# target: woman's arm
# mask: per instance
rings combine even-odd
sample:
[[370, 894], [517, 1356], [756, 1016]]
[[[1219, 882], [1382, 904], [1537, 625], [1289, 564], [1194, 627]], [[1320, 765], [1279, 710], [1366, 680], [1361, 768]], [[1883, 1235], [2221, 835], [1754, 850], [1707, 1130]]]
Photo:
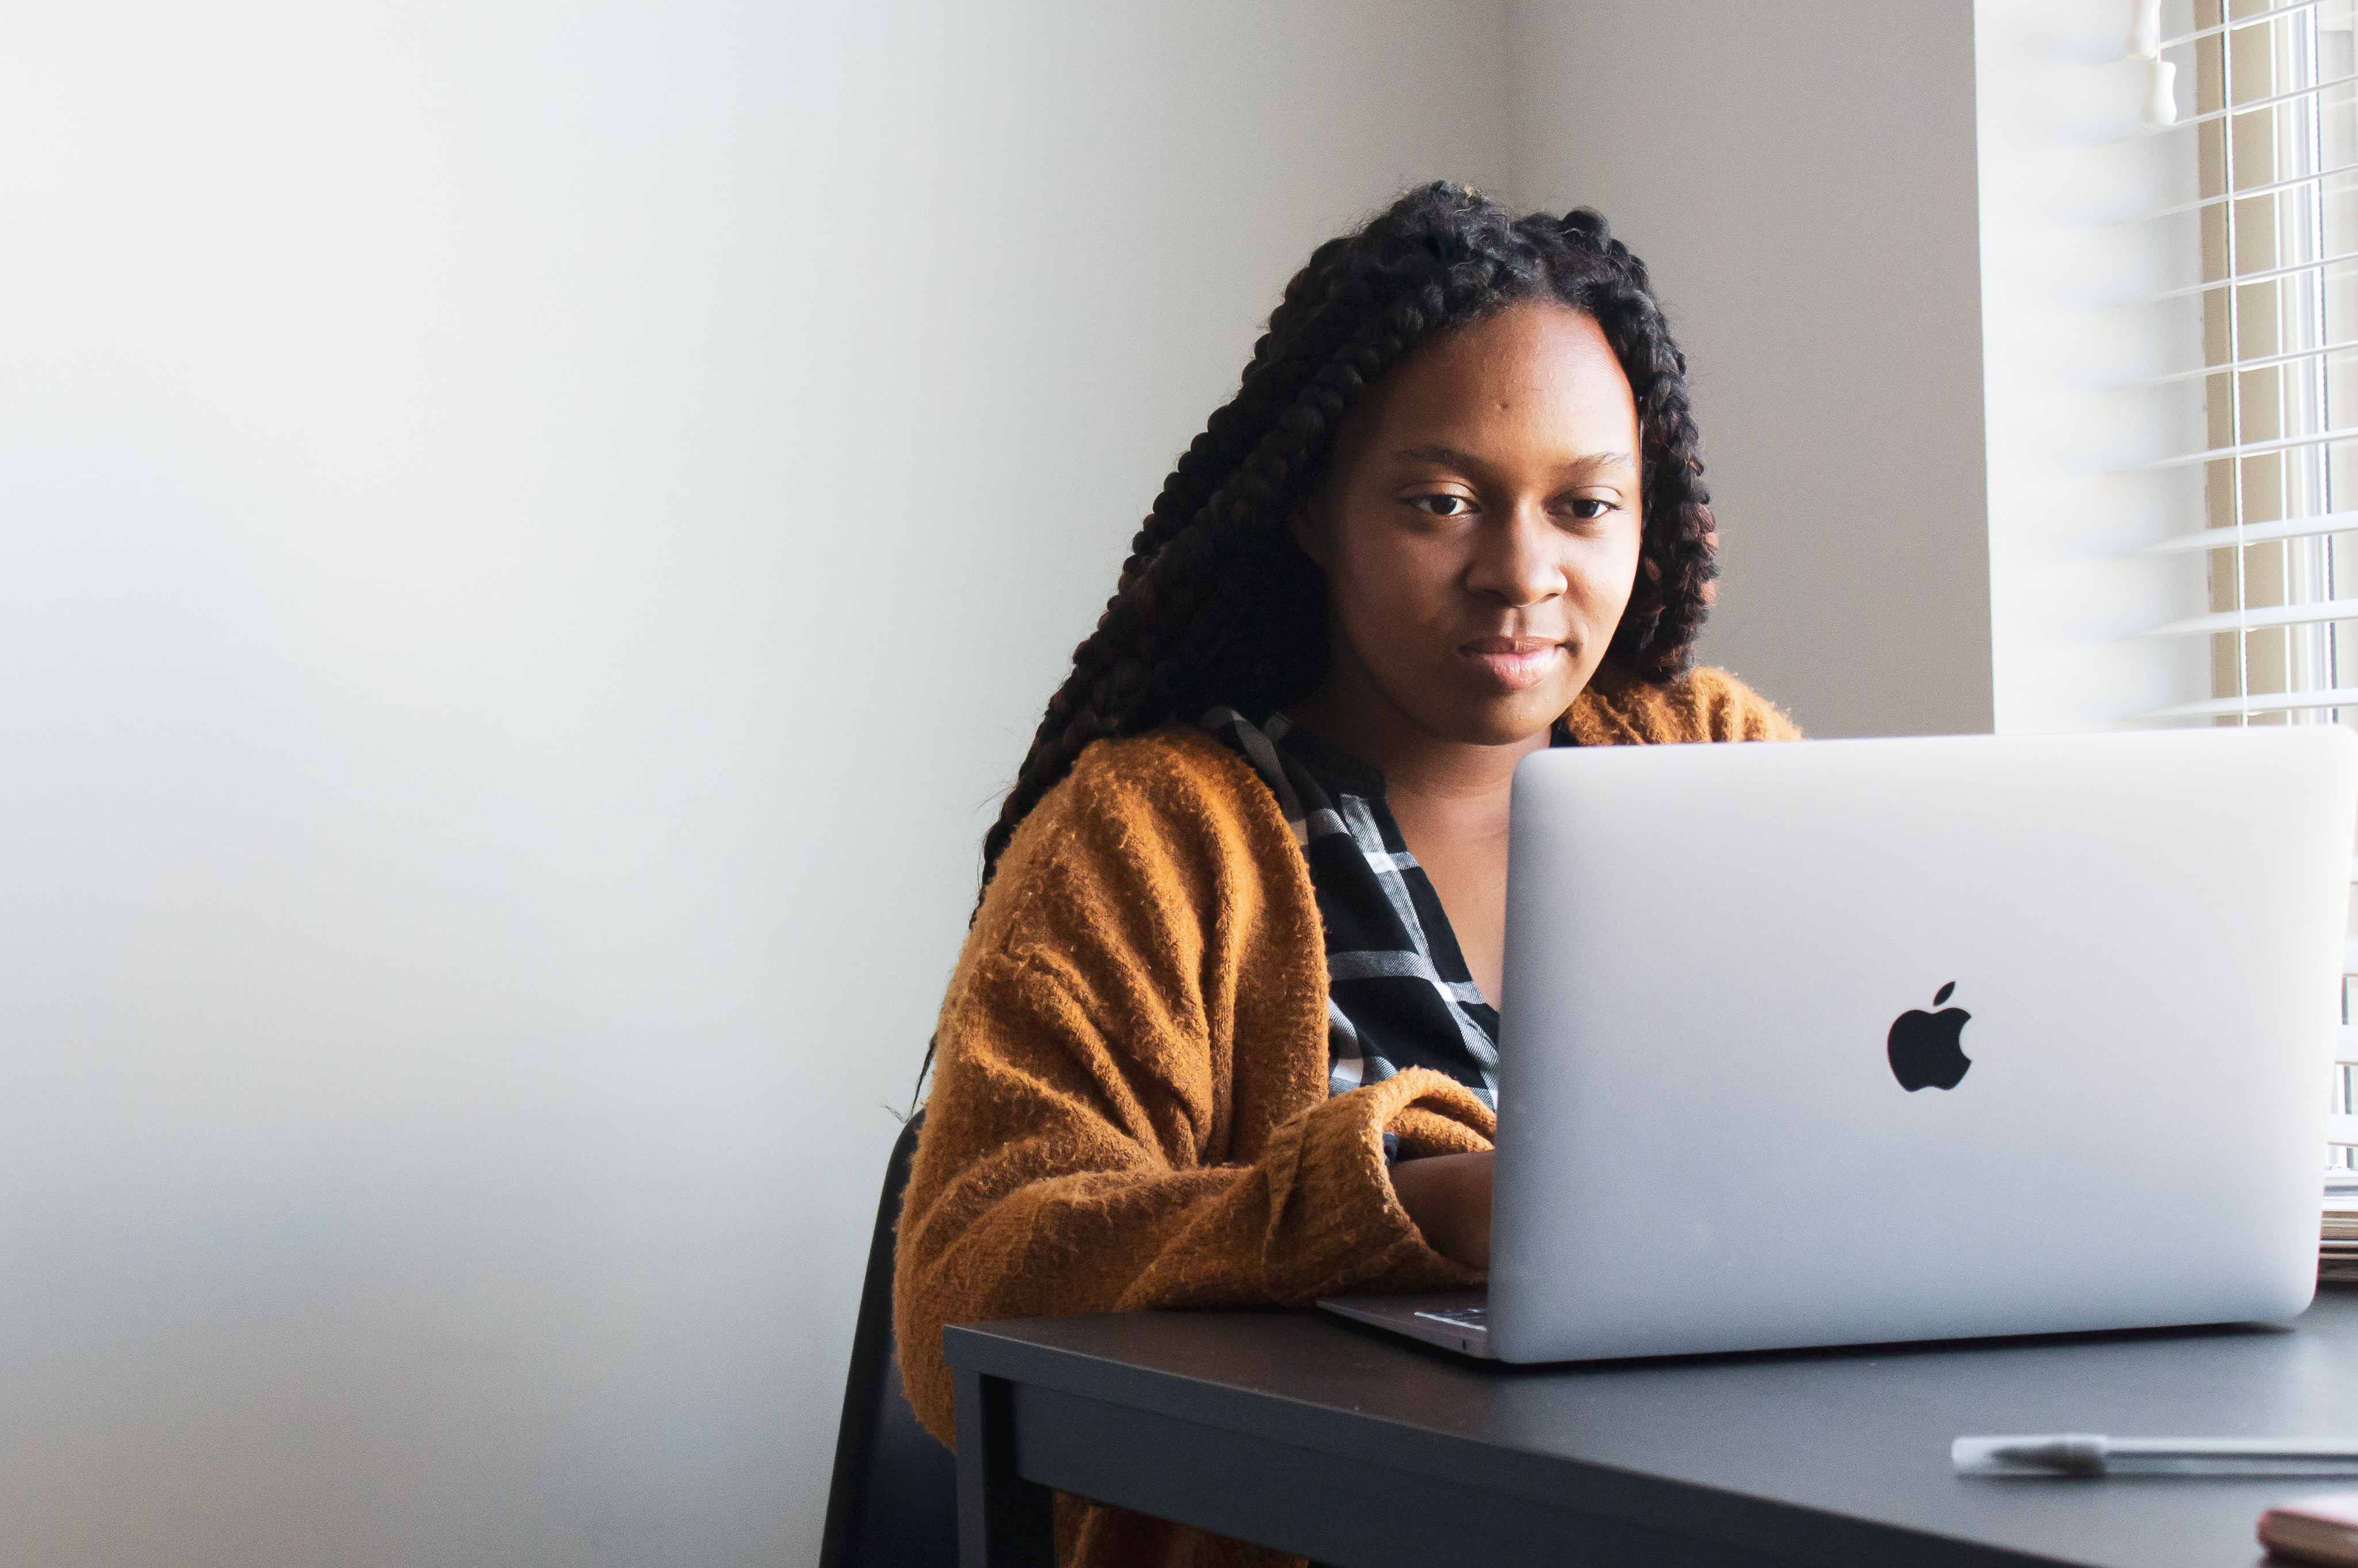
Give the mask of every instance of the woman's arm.
[[1479, 1148], [1488, 1119], [1466, 1089], [1440, 1075], [1417, 1069], [1338, 1098], [1321, 1098], [1277, 1125], [1248, 1161], [1198, 1163], [1193, 1130], [1216, 1116], [1213, 1054], [1134, 1053], [1091, 1026], [1087, 1009], [1049, 977], [1011, 968], [980, 976], [945, 1048], [898, 1236], [894, 1305], [905, 1387], [922, 1420], [947, 1442], [953, 1427], [948, 1369], [941, 1361], [941, 1329], [947, 1323], [1006, 1317], [1248, 1304], [1307, 1304], [1323, 1294], [1448, 1289], [1478, 1283], [1479, 1273], [1430, 1247], [1385, 1173], [1382, 1135], [1396, 1130], [1408, 1151]]
[[1217, 741], [1188, 732], [1093, 746], [1009, 846], [943, 1007], [937, 1069], [898, 1232], [894, 1309], [905, 1386], [921, 1418], [946, 1440], [951, 1431], [950, 1378], [940, 1358], [942, 1325], [958, 1321], [1160, 1307], [1308, 1303], [1324, 1293], [1455, 1288], [1480, 1276], [1430, 1248], [1395, 1193], [1383, 1162], [1383, 1134], [1398, 1133], [1403, 1154], [1437, 1155], [1487, 1149], [1495, 1120], [1466, 1088], [1436, 1073], [1416, 1071], [1330, 1098], [1322, 927], [1297, 845], [1264, 787]]

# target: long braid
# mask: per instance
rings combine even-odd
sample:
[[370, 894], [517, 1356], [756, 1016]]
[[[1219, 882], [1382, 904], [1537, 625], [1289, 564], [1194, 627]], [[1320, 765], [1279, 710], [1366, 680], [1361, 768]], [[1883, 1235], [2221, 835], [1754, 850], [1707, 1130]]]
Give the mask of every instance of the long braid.
[[1288, 286], [1230, 400], [1214, 414], [1175, 465], [1135, 536], [1113, 595], [1053, 697], [983, 849], [984, 888], [1021, 823], [1095, 741], [1134, 735], [1224, 702], [1262, 712], [1303, 697], [1324, 679], [1326, 651], [1324, 580], [1290, 536], [1286, 516], [1319, 479], [1341, 425], [1372, 386], [1422, 343], [1525, 299], [1552, 298], [1595, 318], [1631, 382], [1641, 428], [1643, 535], [1638, 584], [1607, 655], [1648, 680], [1667, 681], [1686, 667], [1710, 598], [1716, 545], [1681, 354], [1669, 334], [1644, 266], [1593, 211], [1520, 219], [1460, 186], [1435, 183], [1408, 194], [1358, 232], [1323, 243]]
[[1638, 581], [1606, 656], [1646, 680], [1668, 682], [1686, 667], [1712, 597], [1717, 545], [1685, 378], [1686, 361], [1671, 338], [1644, 265], [1591, 210], [1519, 219], [1463, 186], [1437, 182], [1408, 193], [1357, 232], [1324, 243], [1286, 287], [1230, 400], [1214, 413], [1175, 465], [1134, 537], [1111, 598], [1047, 708], [1015, 781], [983, 843], [983, 892], [1020, 824], [1096, 741], [1138, 734], [1175, 719], [1192, 720], [1217, 702], [1262, 715], [1305, 697], [1324, 680], [1327, 650], [1325, 579], [1290, 536], [1288, 513], [1318, 482], [1343, 422], [1373, 386], [1422, 343], [1526, 299], [1548, 298], [1595, 318], [1629, 380], [1640, 423], [1642, 532]]
[[1281, 351], [1292, 367], [1318, 363], [1341, 345], [1325, 340], [1354, 326], [1346, 311], [1329, 310], [1318, 321], [1306, 320], [1314, 287], [1326, 276], [1353, 237], [1347, 236], [1325, 243], [1291, 283], [1243, 373], [1238, 395], [1217, 410], [1177, 463], [1132, 544], [1132, 553], [1118, 580], [1126, 585], [1163, 546], [1196, 518], [1214, 488], [1242, 461], [1265, 427], [1293, 394], [1294, 383], [1286, 376], [1264, 376]]

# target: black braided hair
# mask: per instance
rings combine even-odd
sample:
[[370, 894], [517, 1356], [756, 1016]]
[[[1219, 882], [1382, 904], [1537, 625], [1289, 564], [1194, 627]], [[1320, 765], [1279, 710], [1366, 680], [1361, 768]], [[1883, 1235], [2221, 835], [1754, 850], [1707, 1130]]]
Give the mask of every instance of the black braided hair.
[[1593, 210], [1519, 218], [1465, 186], [1438, 181], [1406, 194], [1357, 232], [1324, 243], [1287, 286], [1230, 401], [1217, 410], [1177, 463], [1140, 530], [1096, 631], [1076, 648], [1072, 671], [1051, 699], [1017, 778], [982, 846], [983, 889], [1021, 822], [1096, 740], [1132, 736], [1225, 703], [1257, 717], [1305, 697], [1324, 681], [1328, 650], [1325, 581], [1286, 526], [1289, 511], [1319, 481], [1342, 421], [1384, 375], [1420, 345], [1527, 300], [1551, 300], [1594, 318], [1617, 358], [1634, 394], [1642, 450], [1640, 565], [1630, 602], [1606, 656], [1643, 679], [1666, 683], [1688, 667], [1711, 595], [1716, 543], [1681, 352], [1671, 336], [1644, 267]]
[[[1324, 681], [1328, 650], [1326, 584], [1286, 526], [1290, 511], [1320, 482], [1340, 426], [1370, 388], [1418, 346], [1528, 300], [1553, 301], [1595, 319], [1629, 381], [1640, 426], [1642, 532], [1638, 579], [1606, 659], [1645, 680], [1665, 684], [1687, 669], [1713, 594], [1717, 543], [1681, 351], [1671, 336], [1644, 265], [1591, 209], [1517, 217], [1467, 187], [1438, 181], [1407, 193], [1356, 232], [1323, 243], [1286, 287], [1230, 401], [1214, 412], [1171, 473], [1138, 533], [1097, 629], [1076, 648], [1072, 671], [1052, 697], [1018, 775], [982, 845], [982, 892], [1020, 824], [1096, 740], [1132, 736], [1227, 703], [1257, 719], [1310, 695]], [[936, 1054], [929, 1042], [918, 1092]]]

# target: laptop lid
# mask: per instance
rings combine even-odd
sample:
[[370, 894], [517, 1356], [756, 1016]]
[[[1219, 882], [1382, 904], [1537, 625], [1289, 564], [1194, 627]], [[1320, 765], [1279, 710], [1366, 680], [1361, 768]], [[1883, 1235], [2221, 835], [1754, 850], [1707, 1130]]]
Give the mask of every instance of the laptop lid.
[[2358, 784], [2358, 740], [2334, 727], [1554, 750], [1523, 761], [1515, 777], [1490, 1303], [1492, 1341], [1510, 1361], [1630, 1356], [2286, 1317], [2313, 1292], [2327, 1107]]

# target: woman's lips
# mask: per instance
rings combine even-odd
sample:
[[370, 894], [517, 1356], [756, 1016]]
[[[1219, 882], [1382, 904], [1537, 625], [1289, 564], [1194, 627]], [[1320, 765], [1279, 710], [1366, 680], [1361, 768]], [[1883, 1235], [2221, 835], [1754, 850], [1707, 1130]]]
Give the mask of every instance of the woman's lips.
[[1529, 637], [1495, 637], [1482, 639], [1462, 645], [1459, 651], [1508, 690], [1520, 690], [1534, 686], [1551, 675], [1566, 654], [1562, 643], [1552, 640]]

